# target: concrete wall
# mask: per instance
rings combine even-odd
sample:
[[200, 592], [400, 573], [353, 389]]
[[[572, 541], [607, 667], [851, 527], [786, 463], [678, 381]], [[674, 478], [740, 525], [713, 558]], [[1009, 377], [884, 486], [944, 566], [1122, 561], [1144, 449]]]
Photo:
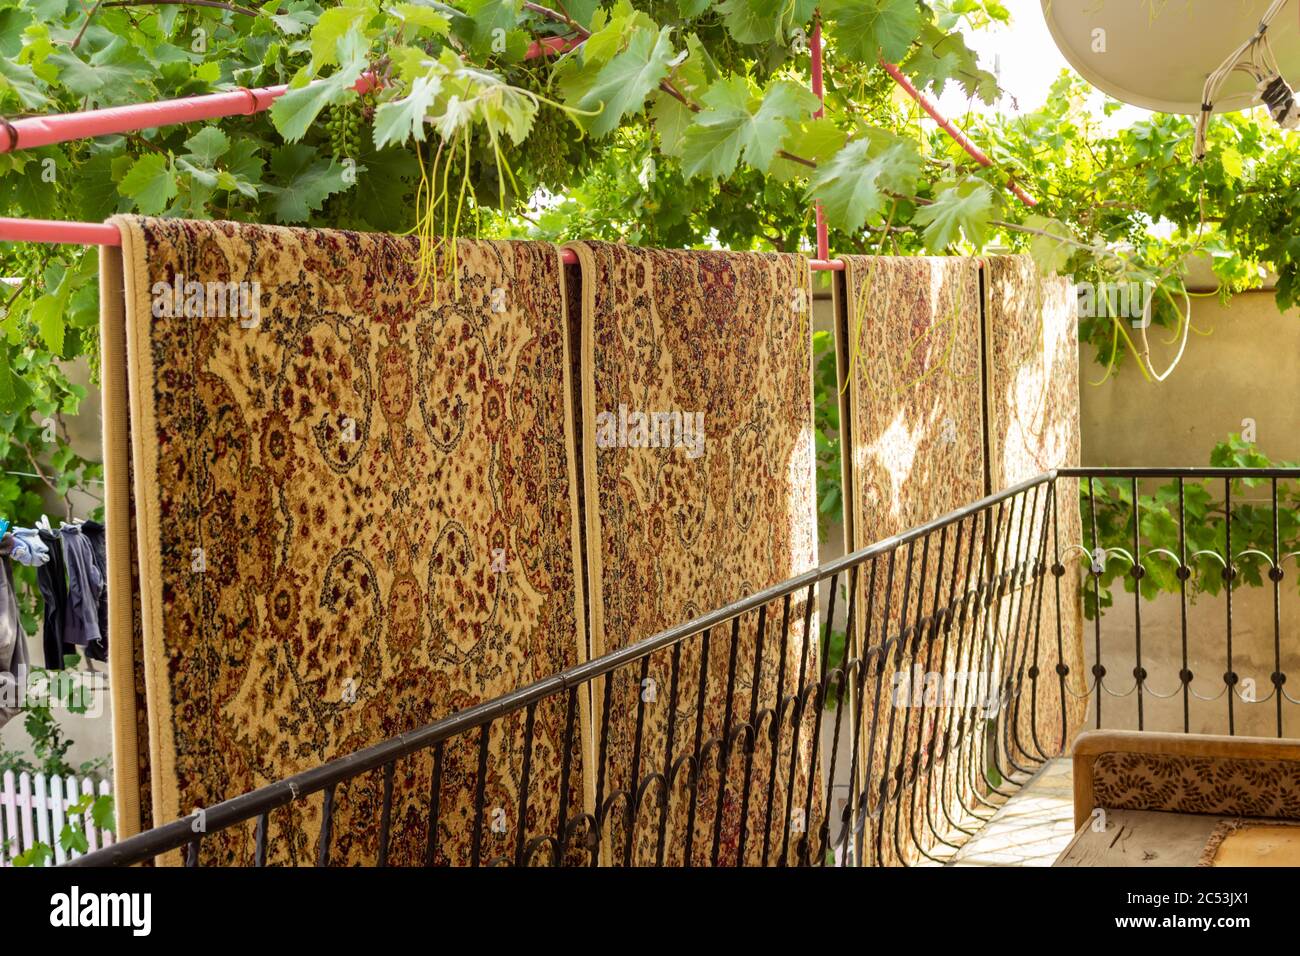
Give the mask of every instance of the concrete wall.
[[[1253, 425], [1259, 448], [1275, 461], [1300, 461], [1300, 312], [1279, 313], [1272, 292], [1251, 292], [1235, 296], [1226, 307], [1215, 298], [1193, 299], [1193, 332], [1180, 365], [1164, 383], [1146, 383], [1130, 359], [1116, 376], [1097, 386], [1102, 370], [1085, 345], [1081, 359], [1082, 462], [1094, 466], [1206, 466], [1214, 444]], [[1277, 734], [1277, 712], [1271, 675], [1277, 667], [1275, 637], [1280, 637], [1282, 671], [1300, 676], [1300, 644], [1289, 637], [1300, 632], [1300, 569], [1287, 562], [1279, 592], [1280, 626], [1275, 630], [1273, 589], [1244, 587], [1234, 593], [1232, 615], [1233, 670], [1242, 681], [1254, 680], [1256, 703], [1234, 701], [1234, 728], [1237, 734]], [[1202, 595], [1187, 606], [1188, 668], [1193, 673], [1186, 719], [1191, 731], [1227, 733], [1226, 660], [1228, 627], [1225, 595]], [[1182, 613], [1178, 595], [1163, 595], [1156, 601], [1143, 603], [1141, 621], [1142, 665], [1148, 673], [1142, 725], [1147, 730], [1183, 730], [1184, 714], [1182, 686]], [[1110, 692], [1102, 695], [1103, 727], [1137, 727], [1137, 695], [1131, 692], [1137, 660], [1137, 631], [1133, 595], [1116, 591], [1114, 607], [1102, 620], [1102, 659]], [[1167, 331], [1152, 330], [1153, 363], [1159, 368], [1168, 362], [1177, 347], [1166, 344]], [[1300, 709], [1283, 701], [1283, 733], [1300, 736]], [[1086, 638], [1090, 667], [1096, 656], [1092, 622], [1088, 622]], [[1266, 505], [1269, 491], [1263, 487], [1246, 496]], [[1149, 495], [1162, 481], [1147, 481], [1139, 488]], [[1287, 689], [1297, 697], [1294, 680]]]
[[[1300, 460], [1300, 404], [1295, 397], [1300, 381], [1300, 311], [1279, 312], [1272, 292], [1250, 292], [1235, 296], [1225, 308], [1216, 298], [1193, 298], [1192, 334], [1181, 362], [1165, 383], [1148, 383], [1141, 376], [1131, 355], [1117, 374], [1103, 384], [1093, 385], [1105, 372], [1093, 359], [1091, 345], [1081, 348], [1082, 462], [1089, 466], [1175, 466], [1208, 465], [1213, 445], [1242, 430], [1244, 418], [1255, 421], [1258, 446], [1274, 460]], [[1153, 364], [1163, 369], [1177, 349], [1166, 344], [1167, 330], [1150, 329]]]

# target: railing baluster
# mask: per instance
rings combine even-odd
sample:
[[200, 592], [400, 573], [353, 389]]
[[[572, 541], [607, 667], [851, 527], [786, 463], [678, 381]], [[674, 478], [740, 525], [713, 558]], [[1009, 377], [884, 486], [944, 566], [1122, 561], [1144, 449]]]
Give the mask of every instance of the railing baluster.
[[[611, 700], [618, 675], [616, 671], [605, 675], [599, 683], [603, 691], [603, 701], [599, 740], [595, 800], [598, 849], [591, 862], [592, 867], [596, 866], [600, 855], [599, 848], [604, 846], [604, 836], [607, 831], [604, 804], [604, 793], [607, 774], [611, 710]], [[557, 838], [562, 847], [564, 821], [560, 820]], [[619, 784], [610, 772], [610, 790], [618, 790]], [[614, 826], [610, 822], [608, 829], [611, 845], [614, 837]]]
[[265, 867], [266, 863], [267, 835], [267, 829], [269, 825], [269, 813], [263, 811], [258, 817], [255, 832], [255, 867]]
[[[779, 866], [786, 867], [789, 862], [789, 843], [794, 821], [795, 783], [798, 772], [802, 735], [804, 686], [808, 678], [807, 665], [811, 650], [813, 621], [816, 602], [816, 584], [810, 584], [805, 597], [804, 619], [799, 671], [790, 717], [791, 733], [791, 760], [787, 783], [787, 793], [785, 803]], [[820, 748], [820, 742], [814, 734], [810, 741], [810, 769], [806, 783], [809, 794], [814, 785], [815, 777], [816, 755]], [[837, 575], [831, 574], [829, 605], [833, 609]], [[827, 655], [823, 648], [823, 672]], [[807, 829], [805, 809], [804, 828], [805, 834]], [[828, 621], [826, 632], [829, 637], [830, 626]], [[814, 694], [814, 705], [818, 701]]]
[[[833, 809], [833, 795], [844, 711], [851, 707], [848, 676], [850, 664], [857, 648], [856, 625], [854, 614], [857, 598], [857, 565], [849, 570], [845, 651], [839, 674], [835, 725], [832, 738], [824, 804], [824, 819], [818, 830], [817, 852], [819, 865], [824, 865], [826, 852], [830, 849], [830, 822]], [[838, 845], [846, 838], [847, 830], [842, 827], [834, 842]], [[846, 803], [846, 815], [851, 807]], [[842, 848], [841, 857], [846, 854]]]
[[1283, 726], [1282, 703], [1283, 694], [1280, 627], [1280, 583], [1283, 577], [1279, 554], [1280, 548], [1277, 477], [1272, 477], [1271, 483], [1272, 551], [1272, 563], [1269, 576], [1273, 585], [1275, 670], [1271, 677], [1276, 714], [1276, 734], [1279, 738], [1283, 737]]
[[1107, 555], [1100, 543], [1096, 504], [1094, 479], [1091, 475], [1087, 479], [1089, 490], [1088, 496], [1093, 547], [1089, 560], [1089, 569], [1093, 587], [1094, 633], [1094, 663], [1092, 669], [1095, 693], [1095, 728], [1100, 729], [1102, 725], [1102, 698], [1105, 670], [1103, 662], [1101, 631], [1103, 610], [1100, 589], [1100, 581]]
[[[764, 867], [768, 865], [778, 770], [779, 766], [783, 723], [782, 718], [789, 651], [789, 622], [791, 607], [791, 594], [786, 594], [783, 600], [781, 631], [782, 635], [773, 714], [771, 721], [772, 752], [766, 798], [766, 807], [761, 862]], [[797, 730], [791, 737], [791, 747], [797, 761]], [[807, 635], [805, 630], [805, 645], [807, 642]]]
[[395, 764], [392, 760], [384, 764], [382, 774], [382, 800], [380, 838], [377, 866], [382, 867], [387, 866], [390, 836], [392, 808], [393, 787]]
[[[882, 690], [890, 657], [891, 638], [889, 632], [897, 555], [897, 548], [891, 548], [888, 553], [885, 589], [885, 604], [881, 618], [881, 638], [879, 646], [877, 678], [872, 710], [872, 726], [867, 751], [867, 758], [870, 762], [867, 768], [868, 781], [879, 770], [879, 785], [878, 813], [873, 815], [873, 858], [877, 866], [884, 860], [882, 842], [889, 797], [889, 736], [892, 729], [892, 707], [883, 708], [890, 713], [890, 729], [886, 733], [884, 752], [877, 758], [876, 744], [882, 705]], [[873, 582], [874, 586], [874, 566], [873, 562]]]
[[425, 867], [432, 867], [435, 863], [439, 841], [441, 784], [444, 747], [444, 741], [440, 741], [435, 745], [430, 787], [430, 806], [426, 844]]
[[1187, 581], [1190, 576], [1190, 568], [1187, 564], [1186, 541], [1186, 520], [1184, 479], [1180, 475], [1177, 480], [1179, 544], [1179, 567], [1177, 573], [1179, 583], [1180, 605], [1180, 620], [1181, 668], [1179, 676], [1182, 687], [1184, 733], [1190, 732], [1190, 685], [1193, 675], [1189, 668], [1187, 622]]
[[739, 641], [740, 615], [732, 619], [726, 695], [724, 701], [724, 716], [721, 746], [718, 750], [718, 781], [714, 811], [713, 837], [711, 859], [713, 868], [718, 866], [724, 809], [727, 772], [730, 764], [731, 731], [733, 718], [736, 669]]
[[641, 786], [640, 765], [644, 732], [646, 691], [650, 681], [649, 674], [650, 654], [641, 658], [640, 676], [636, 689], [636, 717], [632, 761], [628, 781], [628, 790], [631, 795], [627, 804], [628, 830], [624, 848], [623, 858], [625, 866], [631, 866], [633, 851], [635, 845], [640, 817], [640, 800]]
[[[892, 777], [894, 785], [890, 799], [882, 809], [881, 827], [884, 828], [885, 815], [893, 806], [894, 822], [892, 829], [894, 849], [899, 854], [897, 834], [897, 807], [903, 784], [903, 767], [901, 762], [895, 766], [893, 759], [895, 719], [899, 710], [892, 695], [887, 708], [889, 715], [889, 726], [886, 736], [883, 759], [887, 779]], [[895, 641], [894, 660], [895, 668], [894, 675], [898, 673], [897, 668], [905, 663], [907, 623], [910, 606], [912, 574], [914, 563], [915, 541], [909, 541], [906, 546], [907, 553], [902, 586], [902, 597], [896, 635], [890, 640]]]
[[[1054, 478], [1050, 484], [1053, 555], [1052, 573], [1054, 582], [1056, 650], [1061, 724], [1060, 743], [1056, 749], [1059, 753], [1065, 748], [1069, 734], [1068, 720], [1070, 708], [1068, 682], [1070, 667], [1065, 658], [1061, 590], [1066, 571], [1061, 549], [1059, 522], [1060, 492], [1058, 480]], [[1073, 486], [1075, 490], [1074, 499], [1071, 504], [1077, 511], [1078, 505], [1077, 482]]]
[[[557, 867], [564, 865], [565, 853], [565, 837], [568, 824], [567, 817], [570, 793], [574, 737], [578, 723], [579, 702], [578, 695], [579, 688], [575, 685], [568, 688], [560, 781], [559, 802], [557, 812], [556, 845], [553, 864]], [[595, 851], [592, 855], [593, 866], [599, 863], [600, 838], [598, 829], [590, 838], [595, 844]]]
[[660, 817], [660, 823], [656, 851], [656, 866], [663, 866], [666, 847], [666, 834], [672, 806], [674, 749], [677, 717], [681, 647], [680, 642], [673, 645], [671, 657], [670, 678], [670, 694], [663, 766], [664, 783], [663, 810]]
[[527, 819], [531, 781], [532, 757], [535, 741], [536, 701], [526, 707], [523, 760], [516, 825], [515, 866], [524, 866], [524, 856], [527, 839]]
[[704, 715], [706, 711], [711, 628], [705, 628], [701, 637], [701, 653], [696, 706], [693, 751], [694, 778], [689, 806], [684, 853], [684, 867], [691, 867], [693, 863], [694, 837], [698, 806], [698, 799], [703, 776], [702, 757], [703, 731]]
[[322, 818], [322, 825], [320, 833], [317, 863], [317, 867], [325, 867], [329, 865], [329, 857], [332, 835], [333, 817], [335, 794], [335, 785], [330, 785], [325, 789], [323, 801]]
[[737, 866], [744, 865], [749, 826], [749, 806], [754, 753], [757, 748], [757, 719], [762, 679], [762, 669], [767, 616], [767, 605], [763, 605], [759, 609], [753, 670], [751, 678], [751, 694], [749, 724], [750, 731], [744, 764], [745, 768], [740, 811], [740, 830], [737, 849]]
[[[916, 836], [913, 811], [915, 792], [918, 785], [919, 748], [924, 717], [926, 712], [924, 683], [928, 675], [921, 670], [920, 707], [915, 707], [916, 688], [910, 686], [913, 692], [902, 709], [901, 719], [903, 734], [900, 744], [900, 791], [894, 814], [894, 845], [902, 860], [906, 860], [908, 855], [901, 847], [898, 821], [906, 808], [908, 833], [916, 850], [926, 856]], [[915, 585], [917, 589], [915, 614], [910, 627], [912, 635], [911, 657], [913, 662], [911, 677], [915, 678], [921, 665], [924, 637], [923, 630], [926, 582], [930, 550], [930, 534], [922, 538], [922, 555]], [[917, 750], [909, 753], [909, 741], [914, 723], [917, 729]], [[908, 587], [912, 588], [912, 581], [909, 574]]]
[[1133, 535], [1132, 539], [1133, 553], [1133, 566], [1130, 573], [1134, 579], [1135, 645], [1135, 665], [1134, 669], [1138, 730], [1144, 730], [1145, 671], [1142, 665], [1141, 599], [1141, 583], [1145, 570], [1142, 564], [1140, 536], [1140, 504], [1137, 478], [1133, 477], [1130, 481], [1132, 504]]
[[[1235, 735], [1235, 715], [1234, 708], [1235, 688], [1237, 680], [1233, 665], [1233, 586], [1235, 578], [1235, 566], [1232, 548], [1232, 519], [1233, 513], [1231, 479], [1225, 476], [1224, 483], [1225, 517], [1225, 565], [1223, 573], [1225, 582], [1226, 628], [1226, 669], [1224, 680], [1227, 687], [1226, 695], [1228, 708], [1228, 729], [1229, 737]], [[1139, 730], [1143, 729], [1139, 721]]]

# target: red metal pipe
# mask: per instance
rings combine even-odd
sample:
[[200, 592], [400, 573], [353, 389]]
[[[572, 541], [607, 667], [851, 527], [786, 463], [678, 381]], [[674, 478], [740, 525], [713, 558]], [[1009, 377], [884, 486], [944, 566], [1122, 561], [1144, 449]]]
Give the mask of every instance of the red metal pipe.
[[122, 243], [117, 227], [107, 224], [8, 218], [0, 218], [0, 241], [7, 241], [117, 246]]
[[[81, 139], [235, 115], [251, 115], [265, 110], [288, 89], [287, 84], [253, 89], [242, 88], [230, 91], [149, 103], [120, 106], [82, 112], [30, 117], [10, 121], [7, 130], [0, 128], [0, 153]], [[381, 83], [375, 74], [367, 71], [355, 84], [356, 91], [363, 94]]]
[[[824, 75], [821, 25], [819, 14], [815, 14], [811, 42], [811, 75], [812, 90], [821, 104], [814, 114], [814, 118], [822, 118], [824, 114]], [[816, 202], [814, 207], [816, 226], [816, 248], [818, 260], [829, 260], [828, 225], [821, 202]]]
[[[897, 66], [881, 60], [881, 64], [898, 85], [902, 88], [919, 104], [941, 129], [953, 139], [973, 158], [983, 166], [990, 167], [994, 165], [991, 159], [962, 132], [940, 113], [935, 105], [919, 90], [910, 81]], [[1007, 184], [1007, 188], [1011, 191], [1026, 205], [1032, 207], [1038, 202], [1013, 181]]]
[[526, 59], [535, 59], [540, 57], [564, 53], [582, 44], [585, 39], [578, 37], [563, 37], [551, 36], [538, 41], [533, 41], [529, 46], [525, 54]]
[[[265, 110], [288, 89], [287, 84], [269, 87], [237, 90], [157, 102], [113, 107], [82, 112], [18, 119], [9, 124], [7, 137], [0, 127], [0, 153], [81, 139], [235, 115], [251, 115]], [[119, 246], [122, 242], [117, 228], [108, 224], [5, 218], [0, 216], [0, 242], [31, 242], [88, 245]], [[817, 204], [818, 231], [817, 257], [809, 262], [814, 271], [843, 270], [843, 261], [829, 259], [824, 213]], [[526, 55], [530, 58], [566, 52], [583, 43], [581, 38], [547, 37], [530, 45]], [[815, 22], [813, 36], [813, 91], [822, 98], [821, 36], [820, 23]], [[380, 85], [379, 77], [368, 71], [358, 81], [355, 88], [362, 94]], [[567, 249], [561, 252], [563, 263], [577, 264], [576, 255]]]
[[[7, 218], [0, 217], [0, 242], [29, 242], [109, 246], [120, 246], [121, 240], [118, 228], [110, 224]], [[822, 258], [810, 260], [810, 268], [816, 271], [841, 271], [844, 267], [842, 260], [829, 260]], [[565, 264], [577, 264], [576, 255], [570, 250], [564, 249], [561, 254]]]
[[[0, 153], [81, 139], [237, 115], [250, 115], [264, 111], [289, 88], [284, 84], [267, 87], [235, 90], [149, 103], [125, 105], [81, 112], [30, 117], [10, 121], [7, 128], [0, 127]], [[579, 38], [547, 37], [530, 45], [526, 55], [531, 58], [566, 52], [582, 42]], [[358, 93], [364, 93], [380, 85], [378, 77], [368, 70], [354, 86]]]

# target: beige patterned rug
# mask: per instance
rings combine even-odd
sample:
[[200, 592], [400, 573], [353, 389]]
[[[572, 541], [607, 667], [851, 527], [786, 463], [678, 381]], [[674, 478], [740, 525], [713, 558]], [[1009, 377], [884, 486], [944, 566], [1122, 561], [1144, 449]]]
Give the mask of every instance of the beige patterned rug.
[[[812, 414], [810, 277], [801, 256], [645, 250], [601, 243], [573, 243], [583, 274], [582, 334], [583, 450], [593, 655], [613, 651], [807, 570], [816, 564], [816, 499]], [[819, 674], [814, 633], [804, 632], [805, 601], [792, 602], [787, 640], [781, 644], [782, 605], [769, 606], [763, 633], [756, 613], [710, 634], [706, 657], [699, 637], [650, 657], [645, 667], [625, 668], [594, 688], [593, 713], [598, 765], [597, 797], [605, 813], [602, 861], [642, 863], [691, 861], [694, 865], [779, 862], [783, 845], [790, 861], [820, 820], [820, 794], [804, 790], [812, 760], [812, 707], [798, 728], [772, 718], [778, 703]], [[709, 676], [702, 724], [696, 720], [701, 670]], [[702, 765], [698, 788], [690, 787], [696, 756]], [[800, 784], [788, 793], [791, 765]], [[605, 708], [614, 717], [603, 734]]]
[[[984, 473], [979, 278], [977, 262], [969, 258], [848, 256], [840, 310], [841, 354], [849, 408], [846, 458], [849, 464], [852, 551], [929, 522], [984, 496]], [[892, 566], [885, 558], [859, 569], [852, 658], [872, 648], [864, 703], [852, 702], [862, 754], [856, 790], [868, 793], [869, 824], [864, 832], [864, 859], [879, 863], [919, 859], [909, 820], [916, 806], [938, 815], [941, 791], [952, 778], [940, 764], [913, 769], [909, 755], [924, 750], [945, 731], [934, 709], [894, 707], [895, 677], [906, 678], [918, 666], [921, 674], [970, 669], [973, 643], [966, 634], [932, 639], [904, 655], [901, 675], [895, 657], [904, 628], [953, 601], [953, 582], [966, 580], [970, 552], [968, 536], [959, 553], [954, 527], [941, 554], [937, 535], [929, 545], [897, 550]], [[935, 842], [931, 834], [922, 833], [926, 848]]]
[[[558, 249], [550, 245], [461, 241], [453, 265], [442, 247], [434, 284], [418, 281], [415, 239], [332, 231], [118, 217], [124, 248], [105, 251], [103, 308], [109, 557], [113, 596], [132, 594], [128, 576], [140, 575], [140, 606], [117, 598], [111, 613], [120, 834], [167, 820], [376, 743], [584, 660], [565, 292]], [[536, 709], [527, 806], [521, 804], [526, 745], [524, 714], [494, 723], [481, 753], [478, 732], [448, 742], [440, 759], [439, 824], [428, 842], [432, 753], [405, 758], [395, 766], [390, 863], [514, 861], [529, 846], [549, 862], [547, 838], [588, 803], [580, 785], [587, 753], [581, 730], [566, 738], [565, 700], [550, 699]], [[331, 862], [375, 862], [383, 781], [376, 771], [338, 787]], [[271, 813], [268, 862], [315, 862], [323, 807], [318, 795]], [[203, 865], [249, 863], [254, 850], [252, 825], [212, 834], [201, 844]], [[142, 678], [148, 720], [137, 724], [137, 671]], [[489, 811], [477, 818], [471, 808], [480, 785]], [[573, 727], [590, 727], [586, 714], [574, 714]], [[561, 773], [576, 783], [561, 794]]]
[[[985, 260], [989, 459], [992, 489], [996, 492], [1050, 469], [1080, 464], [1080, 392], [1077, 310], [1073, 285], [1064, 277], [1043, 277], [1030, 256], [996, 256]], [[1058, 542], [1064, 574], [1060, 579], [1060, 634], [1056, 633], [1056, 577], [1047, 577], [1045, 621], [1052, 626], [1039, 639], [1040, 688], [1037, 715], [1028, 707], [1020, 709], [1020, 732], [1029, 753], [1064, 750], [1086, 716], [1088, 679], [1084, 669], [1082, 608], [1078, 585], [1087, 557], [1080, 516], [1077, 479], [1059, 479], [1057, 485], [1058, 514], [1055, 528], [1048, 527], [1048, 564]], [[1070, 668], [1063, 702], [1055, 665], [1060, 659]]]

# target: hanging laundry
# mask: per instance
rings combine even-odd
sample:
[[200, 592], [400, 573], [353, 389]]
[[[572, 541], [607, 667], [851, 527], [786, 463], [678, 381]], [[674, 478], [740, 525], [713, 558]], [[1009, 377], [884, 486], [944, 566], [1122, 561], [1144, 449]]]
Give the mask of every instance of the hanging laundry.
[[14, 589], [11, 565], [8, 560], [0, 560], [0, 649], [0, 728], [23, 711], [23, 697], [25, 693], [29, 666], [26, 638], [21, 623], [18, 605]]
[[86, 519], [81, 525], [82, 532], [91, 543], [95, 566], [98, 571], [102, 584], [96, 610], [100, 639], [87, 644], [87, 657], [105, 663], [108, 659], [107, 641], [109, 633], [108, 624], [108, 601], [106, 551], [106, 528], [101, 522]]
[[62, 670], [64, 666], [65, 647], [63, 635], [68, 599], [67, 572], [61, 540], [58, 534], [51, 530], [39, 529], [39, 540], [46, 551], [49, 559], [37, 569], [37, 583], [42, 599], [42, 640], [46, 670]]
[[3, 538], [9, 545], [8, 555], [16, 562], [29, 566], [38, 567], [46, 563], [50, 558], [48, 546], [41, 540], [38, 529], [19, 528], [15, 527]]
[[[427, 283], [418, 276], [420, 243], [414, 238], [228, 223], [118, 217], [122, 249], [104, 249], [101, 267], [111, 677], [116, 740], [146, 751], [153, 820], [160, 824], [564, 670], [584, 659], [568, 342], [560, 250], [545, 244], [465, 241], [440, 248]], [[504, 857], [560, 826], [589, 807], [580, 722], [563, 696], [539, 703], [530, 739], [522, 712], [493, 725], [487, 743], [486, 778], [480, 779], [478, 734], [453, 740], [442, 750], [435, 846], [427, 845], [433, 754], [426, 751], [399, 762], [392, 798], [390, 864], [461, 863]], [[374, 773], [351, 781], [336, 794], [331, 862], [375, 862], [384, 784]], [[257, 313], [168, 316], [152, 299], [179, 275], [205, 289], [246, 282]], [[267, 863], [311, 863], [317, 859], [322, 803], [310, 800], [270, 819]], [[120, 838], [138, 829], [139, 752], [122, 748], [115, 754]], [[199, 855], [202, 865], [252, 862], [253, 830], [239, 827], [207, 835]], [[138, 665], [147, 675], [148, 723], [141, 729], [130, 700]], [[525, 756], [531, 757], [527, 820], [517, 820]], [[479, 786], [490, 808], [476, 831], [473, 806]], [[133, 621], [131, 576], [139, 574], [139, 623]], [[536, 863], [552, 861], [544, 840]]]
[[[816, 565], [816, 497], [811, 350], [812, 296], [808, 262], [798, 255], [646, 250], [598, 242], [573, 243], [582, 270], [582, 424], [593, 655], [605, 654], [803, 572]], [[751, 759], [732, 759], [721, 781], [715, 759], [706, 760], [694, 798], [681, 776], [668, 798], [668, 863], [679, 865], [692, 812], [696, 828], [691, 862], [709, 864], [718, 820], [719, 864], [735, 865], [743, 824], [749, 835], [744, 863], [760, 863], [767, 842], [774, 863], [788, 819], [784, 780], [793, 764], [797, 781], [809, 779], [815, 709], [809, 707], [797, 734], [783, 721], [774, 754], [770, 735], [760, 733]], [[611, 725], [600, 800], [619, 790], [634, 792], [651, 767], [636, 755], [665, 752], [673, 719], [674, 761], [690, 754], [695, 740], [722, 738], [727, 714], [734, 711], [734, 724], [751, 719], [752, 708], [776, 708], [778, 672], [790, 674], [787, 688], [818, 672], [815, 636], [803, 633], [805, 599], [793, 601], [786, 655], [768, 645], [758, 675], [756, 621], [749, 617], [737, 638], [735, 682], [729, 680], [727, 643], [708, 657], [710, 695], [698, 731], [694, 706], [672, 716], [666, 707], [645, 708], [645, 722], [622, 719]], [[614, 858], [633, 840], [632, 862], [654, 862], [661, 812], [651, 800], [630, 835], [617, 819], [603, 836]], [[611, 713], [634, 714], [644, 687], [639, 674], [625, 669], [607, 680]], [[696, 700], [702, 656], [699, 639], [682, 644], [680, 700]], [[647, 677], [658, 689], [671, 686], [671, 656], [650, 657]], [[792, 807], [813, 803], [810, 820], [820, 820], [820, 788], [808, 798], [798, 784]], [[746, 763], [754, 783], [744, 804]], [[780, 603], [767, 610], [772, 621], [781, 621]]]
[[99, 628], [98, 610], [103, 590], [103, 579], [90, 541], [77, 523], [63, 526], [56, 532], [61, 542], [67, 580], [61, 637], [66, 652], [73, 647], [88, 655], [92, 647], [102, 654], [103, 644]]

